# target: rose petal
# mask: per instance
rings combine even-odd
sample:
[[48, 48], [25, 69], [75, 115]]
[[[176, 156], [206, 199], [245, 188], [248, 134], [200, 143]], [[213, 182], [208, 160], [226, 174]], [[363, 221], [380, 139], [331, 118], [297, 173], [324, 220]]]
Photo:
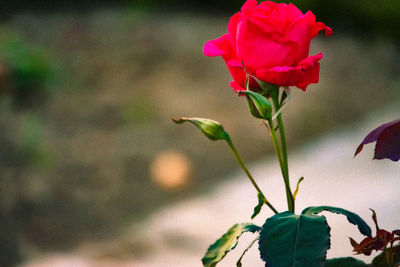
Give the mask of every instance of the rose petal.
[[245, 91], [246, 89], [239, 85], [236, 81], [232, 81], [230, 84], [230, 85], [233, 89], [233, 90], [237, 92], [241, 91]]
[[[295, 21], [303, 15], [295, 6], [291, 4], [287, 5], [283, 3], [279, 4], [266, 1], [268, 2], [262, 2], [257, 8], [256, 12], [252, 13], [250, 16], [246, 16], [250, 21], [256, 25], [265, 33], [271, 36], [271, 38], [280, 43], [291, 42], [290, 38], [288, 38], [287, 33], [288, 27]], [[266, 6], [262, 4], [267, 3]]]
[[227, 66], [234, 80], [238, 84], [242, 87], [245, 87], [246, 75], [246, 74], [244, 71], [242, 63], [239, 61], [234, 59], [230, 60], [227, 60], [225, 59]]
[[320, 66], [319, 62], [322, 58], [324, 54], [320, 53], [319, 54], [312, 56], [309, 57], [301, 61], [299, 64], [304, 72], [302, 81], [295, 86], [305, 91], [308, 86], [309, 85], [313, 83], [317, 83], [319, 82], [319, 78]]
[[288, 18], [292, 21], [296, 21], [295, 20], [300, 18], [304, 15], [302, 11], [301, 10], [291, 3], [290, 2], [287, 6], [287, 14]]
[[231, 60], [227, 60], [226, 63], [229, 67], [236, 68], [242, 68], [243, 70], [243, 66], [242, 62], [237, 59], [229, 59]]
[[299, 64], [300, 66], [305, 67], [309, 67], [313, 66], [317, 63], [323, 58], [323, 54], [321, 53], [319, 53], [319, 54], [308, 57], [302, 60]]
[[262, 10], [263, 12], [267, 12], [267, 14], [269, 14], [279, 6], [281, 4], [271, 1], [262, 1], [258, 6], [258, 7], [257, 11]]
[[236, 58], [236, 55], [233, 50], [232, 43], [230, 40], [229, 34], [225, 34], [217, 39], [207, 42], [204, 47], [204, 54], [208, 56], [222, 56], [234, 80], [239, 84], [244, 87], [245, 82], [246, 78], [246, 75], [243, 69], [243, 65], [241, 61]]
[[272, 34], [267, 34], [264, 29], [260, 27], [252, 21], [248, 19], [239, 21], [237, 35], [237, 49], [238, 57], [243, 60], [246, 67], [257, 69], [269, 68], [276, 66], [291, 66], [296, 62], [297, 54], [297, 44], [288, 40], [284, 42], [283, 40], [276, 40]]
[[329, 36], [333, 34], [333, 32], [331, 28], [327, 26], [323, 23], [321, 22], [317, 22], [313, 32], [312, 34], [312, 38], [313, 38], [318, 35], [319, 31], [324, 30], [325, 32], [325, 36]]
[[219, 38], [212, 40], [208, 41], [204, 46], [203, 49], [204, 55], [212, 57], [219, 56], [223, 55], [232, 54], [232, 45], [230, 41], [229, 36], [228, 34], [224, 34]]
[[283, 3], [276, 5], [275, 7], [271, 13], [267, 14], [266, 22], [270, 22], [270, 25], [274, 26], [275, 30], [278, 31], [284, 32], [286, 27], [289, 24], [293, 21], [288, 15], [288, 5], [287, 5]]
[[231, 41], [233, 45], [233, 50], [237, 53], [236, 45], [237, 39], [237, 27], [239, 22], [241, 18], [241, 13], [239, 12], [235, 13], [230, 19], [228, 26], [228, 32], [230, 36]]
[[301, 89], [305, 91], [307, 86], [312, 83], [317, 83], [319, 78], [319, 61], [322, 57], [322, 53], [309, 57], [301, 61], [298, 66], [294, 67], [276, 67], [257, 71], [256, 76], [261, 80], [269, 83], [278, 85], [283, 86], [296, 86]]
[[284, 86], [294, 85], [301, 82], [301, 74], [298, 68], [283, 66], [285, 67], [276, 67], [268, 69], [265, 69], [257, 71], [256, 77], [263, 81], [273, 84]]
[[301, 82], [297, 84], [296, 85], [296, 86], [304, 91], [306, 91], [307, 86], [313, 83], [318, 83], [319, 81], [320, 64], [318, 63], [314, 64], [314, 65], [304, 69], [303, 78]]
[[241, 11], [243, 14], [244, 15], [249, 15], [254, 12], [258, 4], [257, 0], [247, 0], [244, 4], [241, 9]]
[[310, 37], [314, 30], [316, 23], [316, 19], [313, 13], [309, 11], [306, 14], [295, 21], [290, 26], [289, 30], [286, 35], [293, 41], [297, 43], [298, 45], [297, 62], [309, 56], [310, 43], [312, 38]]

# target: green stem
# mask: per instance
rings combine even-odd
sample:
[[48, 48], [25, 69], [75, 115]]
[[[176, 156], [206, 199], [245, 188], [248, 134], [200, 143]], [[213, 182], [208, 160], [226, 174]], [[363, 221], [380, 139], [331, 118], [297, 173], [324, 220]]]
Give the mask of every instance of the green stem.
[[283, 122], [281, 114], [279, 114], [277, 118], [279, 131], [281, 139], [282, 149], [283, 161], [285, 168], [285, 174], [287, 181], [288, 185], [288, 189], [291, 196], [292, 206], [292, 211], [295, 212], [295, 202], [291, 192], [292, 192], [290, 186], [288, 160], [287, 150], [287, 146], [284, 128]]
[[282, 148], [283, 160], [284, 161], [287, 172], [288, 172], [288, 164], [287, 147], [285, 133], [282, 117], [282, 116], [280, 113], [277, 118], [278, 126], [281, 139]]
[[277, 155], [281, 170], [285, 186], [286, 195], [288, 207], [288, 210], [294, 212], [293, 205], [293, 197], [290, 188], [289, 180], [288, 179], [287, 172], [285, 169], [285, 164], [283, 161], [281, 150], [276, 134], [272, 120], [268, 120], [269, 125], [269, 129], [275, 151]]
[[295, 210], [295, 201], [291, 192], [289, 176], [289, 167], [287, 151], [287, 146], [285, 134], [284, 127], [281, 115], [278, 115], [278, 118], [279, 130], [281, 138], [282, 147], [283, 161], [285, 165], [285, 171], [288, 187], [288, 194], [290, 194], [290, 196], [292, 203], [292, 211], [294, 214]]
[[[281, 143], [281, 153], [279, 153], [281, 156], [281, 169], [284, 180], [289, 210], [290, 211], [295, 212], [295, 204], [294, 200], [290, 186], [289, 173], [288, 163], [287, 146], [285, 132], [281, 112], [277, 117], [278, 126]], [[280, 106], [279, 101], [279, 89], [274, 93], [272, 94], [272, 98], [274, 106], [275, 112], [279, 110]], [[275, 133], [272, 122], [271, 120], [270, 125], [270, 131]], [[276, 140], [274, 142], [278, 142]], [[275, 134], [275, 140], [276, 136]]]
[[261, 194], [263, 198], [263, 202], [276, 214], [280, 213], [273, 207], [273, 206], [266, 198], [252, 176], [247, 168], [244, 163], [235, 147], [230, 139], [230, 138], [226, 140], [234, 155], [237, 161], [240, 166], [244, 171], [248, 177], [250, 181], [253, 185], [259, 194]]

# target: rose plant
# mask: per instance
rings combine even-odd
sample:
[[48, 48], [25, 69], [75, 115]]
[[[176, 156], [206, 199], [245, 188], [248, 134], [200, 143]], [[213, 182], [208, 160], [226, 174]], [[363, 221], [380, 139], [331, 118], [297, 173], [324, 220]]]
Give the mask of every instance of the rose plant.
[[[309, 55], [311, 41], [323, 29], [326, 35], [332, 35], [332, 30], [322, 22], [317, 22], [311, 10], [304, 14], [292, 4], [280, 4], [269, 1], [259, 3], [255, 0], [247, 0], [240, 11], [231, 17], [228, 27], [228, 33], [206, 43], [204, 47], [204, 54], [208, 56], [222, 56], [233, 78], [231, 86], [238, 95], [246, 99], [251, 115], [262, 121], [269, 131], [280, 167], [286, 194], [288, 210], [281, 212], [276, 209], [259, 187], [243, 161], [230, 136], [219, 122], [213, 120], [200, 118], [188, 118], [172, 119], [179, 124], [189, 122], [198, 127], [201, 132], [212, 141], [223, 140], [227, 143], [237, 161], [257, 191], [258, 203], [255, 207], [251, 219], [257, 216], [264, 205], [268, 206], [275, 215], [267, 219], [261, 227], [251, 223], [240, 223], [233, 226], [220, 238], [210, 246], [202, 260], [204, 267], [212, 267], [217, 265], [229, 251], [235, 248], [241, 235], [246, 232], [257, 233], [255, 238], [237, 261], [237, 266], [242, 266], [241, 260], [249, 248], [257, 242], [261, 258], [267, 267], [368, 266], [363, 262], [351, 257], [346, 258], [326, 259], [326, 254], [330, 246], [330, 228], [325, 217], [319, 214], [326, 211], [345, 216], [350, 223], [355, 225], [366, 238], [359, 243], [351, 238], [354, 252], [368, 255], [373, 249], [382, 250], [386, 253], [373, 261], [374, 266], [396, 266], [400, 260], [400, 245], [394, 243], [399, 241], [400, 230], [389, 232], [378, 228], [375, 213], [373, 217], [376, 224], [377, 234], [373, 238], [371, 229], [360, 216], [343, 208], [327, 206], [308, 207], [299, 214], [295, 214], [295, 201], [303, 176], [298, 180], [296, 189], [292, 192], [289, 174], [287, 148], [282, 114], [282, 110], [291, 97], [287, 86], [295, 86], [305, 91], [308, 85], [319, 81], [319, 64], [323, 54]], [[400, 155], [399, 146], [400, 134], [397, 120], [378, 128], [368, 135], [356, 152], [361, 152], [362, 145], [377, 140], [377, 145], [386, 140], [383, 151], [389, 151], [390, 156]], [[395, 142], [394, 146], [389, 143]]]

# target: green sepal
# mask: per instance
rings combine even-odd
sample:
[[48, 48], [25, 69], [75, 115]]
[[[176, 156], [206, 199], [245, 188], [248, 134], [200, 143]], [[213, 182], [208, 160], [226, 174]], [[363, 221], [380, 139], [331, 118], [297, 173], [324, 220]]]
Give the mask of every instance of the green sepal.
[[254, 211], [251, 217], [251, 219], [254, 219], [260, 212], [264, 203], [264, 196], [260, 193], [257, 194], [258, 199], [258, 203], [257, 206], [254, 207]]
[[224, 258], [227, 253], [236, 247], [239, 238], [242, 234], [246, 232], [250, 232], [254, 233], [260, 230], [259, 226], [249, 223], [242, 223], [240, 224], [236, 224], [229, 229], [227, 233], [226, 233], [219, 239], [209, 247], [205, 255], [202, 259], [203, 267], [213, 267]]
[[284, 101], [288, 102], [289, 101], [291, 97], [290, 96], [290, 88], [288, 87], [283, 87], [283, 90], [280, 102], [279, 106], [280, 105], [281, 106], [286, 102]]
[[353, 224], [356, 225], [361, 233], [366, 236], [371, 236], [371, 230], [367, 223], [358, 215], [354, 213], [344, 209], [335, 207], [325, 206], [318, 206], [314, 207], [309, 207], [303, 210], [301, 214], [309, 215], [314, 214], [318, 214], [323, 211], [327, 211], [338, 214], [342, 214], [342, 215], [346, 216], [348, 221]]
[[263, 95], [267, 97], [270, 97], [272, 93], [279, 91], [279, 86], [263, 81], [260, 80], [253, 75], [248, 75], [255, 80], [260, 87], [262, 92], [262, 96]]
[[241, 94], [245, 95], [246, 99], [247, 100], [250, 112], [254, 117], [261, 119], [267, 120], [272, 118], [272, 107], [268, 99], [260, 94], [250, 91], [240, 91], [240, 95]]
[[365, 263], [357, 259], [350, 257], [344, 257], [342, 258], [338, 258], [328, 259], [326, 262], [326, 263], [325, 267], [365, 267], [369, 266]]
[[271, 267], [324, 267], [326, 256], [327, 251], [330, 247], [330, 229], [324, 216], [310, 215], [303, 214], [299, 215], [294, 214], [291, 212], [287, 211], [275, 215], [265, 221], [260, 232], [259, 249], [261, 257], [266, 263], [266, 266]]
[[225, 140], [229, 141], [230, 139], [229, 134], [225, 131], [223, 126], [218, 122], [213, 120], [202, 118], [187, 118], [183, 117], [179, 119], [172, 119], [175, 123], [180, 124], [184, 123], [188, 121], [197, 126], [206, 137], [213, 141], [220, 140]]

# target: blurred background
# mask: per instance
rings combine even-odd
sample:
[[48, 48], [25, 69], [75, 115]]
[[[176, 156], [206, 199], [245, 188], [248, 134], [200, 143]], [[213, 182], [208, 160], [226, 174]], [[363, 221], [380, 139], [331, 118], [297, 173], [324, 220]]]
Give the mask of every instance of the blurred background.
[[[0, 266], [17, 266], [51, 253], [69, 252], [96, 244], [115, 242], [132, 225], [145, 228], [146, 219], [166, 207], [204, 194], [218, 184], [226, 183], [236, 166], [233, 158], [224, 143], [211, 143], [191, 127], [178, 126], [171, 123], [170, 117], [190, 116], [207, 117], [220, 121], [229, 132], [246, 162], [253, 162], [272, 155], [272, 148], [265, 130], [260, 123], [249, 116], [245, 102], [234, 94], [229, 86], [230, 76], [221, 58], [207, 58], [201, 53], [204, 43], [225, 33], [229, 17], [240, 8], [244, 1], [206, 0], [202, 1], [176, 0], [63, 1], [37, 0], [0, 1], [0, 230]], [[319, 21], [323, 21], [335, 31], [329, 39], [321, 35], [312, 44], [313, 53], [322, 52], [320, 83], [309, 87], [306, 93], [294, 88], [292, 101], [284, 113], [290, 150], [340, 129], [348, 129], [382, 109], [400, 103], [400, 34], [398, 22], [400, 18], [400, 2], [396, 0], [377, 1], [299, 0], [293, 1], [302, 11], [313, 10]], [[112, 250], [102, 247], [95, 250], [104, 257], [115, 259], [152, 256], [149, 244], [137, 241]]]

